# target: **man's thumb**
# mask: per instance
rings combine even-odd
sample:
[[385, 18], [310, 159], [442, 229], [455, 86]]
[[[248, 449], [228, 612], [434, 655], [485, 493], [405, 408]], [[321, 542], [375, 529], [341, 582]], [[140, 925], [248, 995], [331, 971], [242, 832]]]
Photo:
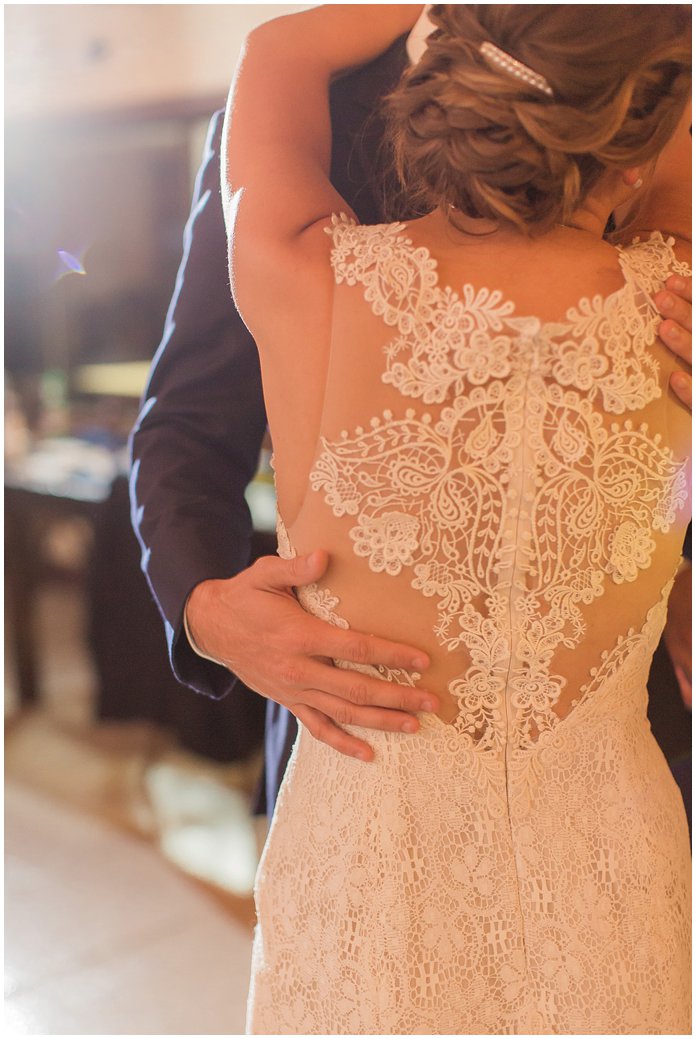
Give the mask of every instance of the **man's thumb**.
[[310, 584], [320, 579], [328, 565], [328, 553], [324, 550], [316, 550], [308, 554], [289, 559], [283, 559], [276, 556], [267, 556], [259, 558], [255, 565], [255, 570], [258, 584], [269, 589], [281, 590]]
[[306, 555], [300, 556], [293, 560], [293, 585], [300, 586], [313, 583], [319, 580], [326, 570], [328, 565], [328, 553], [324, 550], [318, 549]]

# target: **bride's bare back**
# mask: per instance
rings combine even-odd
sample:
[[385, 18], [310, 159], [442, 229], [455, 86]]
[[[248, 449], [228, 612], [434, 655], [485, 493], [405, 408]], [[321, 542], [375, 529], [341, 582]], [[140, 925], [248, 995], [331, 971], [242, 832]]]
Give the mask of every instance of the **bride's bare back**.
[[321, 416], [314, 437], [311, 477], [304, 458], [283, 438], [277, 440], [276, 461], [280, 510], [299, 553], [320, 546], [331, 553], [325, 593], [337, 599], [334, 613], [359, 630], [412, 642], [431, 654], [432, 665], [424, 679], [442, 698], [442, 715], [477, 741], [505, 739], [495, 722], [516, 715], [519, 741], [533, 740], [565, 716], [592, 686], [593, 672], [622, 637], [642, 626], [677, 566], [687, 516], [688, 416], [667, 389], [669, 355], [655, 340], [656, 311], [649, 298], [678, 262], [661, 237], [621, 252], [578, 231], [562, 229], [538, 242], [512, 235], [471, 241], [433, 217], [410, 224], [376, 228], [334, 227], [333, 265], [337, 283], [326, 384], [296, 397], [287, 392], [267, 400], [272, 432], [278, 424], [308, 432], [308, 416]]

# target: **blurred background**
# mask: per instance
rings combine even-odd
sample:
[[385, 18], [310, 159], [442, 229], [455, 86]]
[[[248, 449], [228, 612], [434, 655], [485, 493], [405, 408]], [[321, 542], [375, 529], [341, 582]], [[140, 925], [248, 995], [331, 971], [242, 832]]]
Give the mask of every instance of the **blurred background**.
[[[260, 698], [240, 727], [229, 702], [208, 700], [176, 684], [169, 671], [162, 625], [140, 570], [138, 547], [128, 519], [126, 442], [158, 343], [181, 255], [183, 229], [210, 116], [223, 105], [243, 36], [254, 24], [308, 5], [224, 4], [5, 4], [5, 553], [6, 1026], [14, 1034], [242, 1034], [253, 920], [252, 883], [267, 820], [252, 817], [250, 807], [260, 772], [264, 706]], [[249, 490], [259, 551], [273, 551], [274, 502], [267, 463], [261, 458], [258, 478]]]

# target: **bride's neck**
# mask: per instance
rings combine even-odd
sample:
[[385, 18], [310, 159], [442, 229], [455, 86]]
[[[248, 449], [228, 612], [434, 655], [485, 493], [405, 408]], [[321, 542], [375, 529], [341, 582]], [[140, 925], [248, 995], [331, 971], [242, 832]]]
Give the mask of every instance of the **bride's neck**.
[[599, 239], [603, 237], [605, 229], [612, 211], [612, 206], [603, 198], [588, 196], [583, 202], [573, 213], [571, 218], [565, 226], [588, 232]]
[[[599, 239], [603, 238], [607, 224], [618, 203], [625, 197], [615, 191], [608, 191], [601, 189], [587, 196], [573, 212], [571, 217], [560, 226], [585, 232]], [[472, 241], [488, 239], [495, 235], [498, 240], [501, 236], [501, 232], [514, 235], [519, 233], [510, 228], [503, 229], [497, 221], [480, 218], [467, 217], [459, 211], [450, 207], [446, 214], [439, 208], [432, 211], [427, 217], [421, 218], [424, 222], [439, 224], [451, 234], [461, 235], [463, 240]]]
[[620, 211], [616, 214], [617, 232], [624, 237], [641, 236], [658, 230], [684, 242], [691, 243], [691, 224], [690, 213], [684, 204], [683, 192], [677, 188], [673, 190], [663, 190], [658, 193], [649, 190], [634, 210], [624, 213]]

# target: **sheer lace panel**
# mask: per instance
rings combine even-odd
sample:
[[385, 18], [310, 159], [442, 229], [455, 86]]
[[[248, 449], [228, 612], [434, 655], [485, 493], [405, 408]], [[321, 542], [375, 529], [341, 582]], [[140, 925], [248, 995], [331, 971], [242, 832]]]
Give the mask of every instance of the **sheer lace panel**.
[[[660, 235], [617, 252], [625, 284], [611, 295], [584, 298], [557, 323], [519, 315], [500, 291], [466, 285], [460, 294], [439, 285], [436, 261], [426, 248], [413, 246], [400, 224], [366, 228], [335, 218], [333, 262], [337, 286], [358, 286], [383, 335], [370, 360], [361, 339], [361, 365], [339, 380], [341, 356], [332, 357], [320, 447], [309, 481], [338, 525], [309, 498], [295, 530], [333, 539], [332, 552], [344, 557], [350, 545], [360, 585], [367, 569], [381, 580], [368, 585], [386, 619], [394, 593], [422, 599], [414, 608], [433, 634], [441, 671], [449, 670], [443, 654], [453, 654], [446, 686], [456, 705], [455, 727], [483, 747], [528, 746], [557, 725], [587, 694], [611, 632], [615, 641], [640, 627], [672, 575], [678, 558], [677, 517], [683, 525], [688, 494], [687, 461], [663, 442], [664, 404], [654, 343], [658, 317], [649, 297], [671, 270], [685, 271]], [[364, 425], [334, 433], [339, 396], [350, 399], [343, 412], [364, 417]], [[348, 576], [331, 590], [347, 606], [355, 601]], [[635, 583], [636, 595], [627, 598], [623, 584]], [[370, 368], [381, 357], [379, 374]]]

